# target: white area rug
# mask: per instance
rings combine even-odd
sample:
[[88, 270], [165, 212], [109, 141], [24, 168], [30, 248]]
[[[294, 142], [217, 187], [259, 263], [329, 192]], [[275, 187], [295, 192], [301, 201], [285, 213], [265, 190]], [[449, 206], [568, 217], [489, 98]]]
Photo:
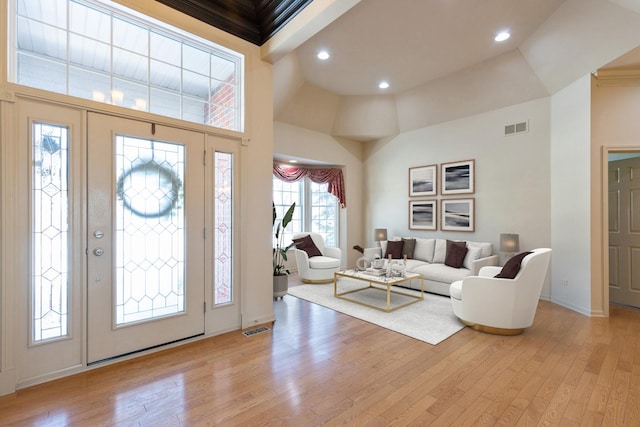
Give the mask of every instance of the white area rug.
[[[423, 300], [391, 312], [387, 313], [334, 297], [334, 287], [333, 283], [317, 285], [302, 285], [289, 288], [288, 294], [383, 327], [431, 344], [435, 345], [461, 330], [464, 326], [453, 313], [450, 299], [447, 297], [426, 293]], [[360, 300], [379, 307], [386, 307], [386, 292], [369, 289], [348, 294], [349, 298]], [[366, 284], [342, 278], [339, 284], [339, 293], [350, 288], [361, 287]], [[392, 294], [391, 303], [392, 307], [408, 300], [408, 298]], [[402, 288], [398, 290], [406, 293], [419, 293]]]

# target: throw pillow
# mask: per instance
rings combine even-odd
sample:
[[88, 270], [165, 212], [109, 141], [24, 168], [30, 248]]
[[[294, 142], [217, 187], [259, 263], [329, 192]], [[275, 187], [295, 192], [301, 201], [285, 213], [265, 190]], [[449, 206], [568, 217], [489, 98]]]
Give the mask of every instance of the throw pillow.
[[446, 254], [448, 254], [450, 250], [451, 246], [455, 245], [463, 247], [465, 247], [467, 246], [466, 242], [462, 241], [458, 241], [446, 240], [446, 252], [445, 257], [446, 259]]
[[403, 243], [403, 247], [401, 255], [401, 259], [402, 258], [406, 255], [407, 259], [413, 259], [414, 255], [414, 251], [416, 243], [416, 240], [412, 238], [404, 238], [402, 239]]
[[498, 278], [514, 279], [518, 273], [520, 269], [521, 263], [524, 257], [525, 257], [533, 252], [524, 252], [514, 256], [507, 261], [499, 274], [493, 277]]
[[465, 256], [468, 250], [465, 242], [457, 242], [447, 241], [447, 252], [445, 260], [445, 265], [455, 268], [460, 268], [463, 264]]
[[392, 241], [388, 241], [385, 253], [384, 258], [388, 258], [389, 255], [391, 255], [392, 259], [398, 259], [402, 258], [402, 252], [404, 244], [403, 240], [396, 241]]
[[435, 239], [415, 238], [415, 246], [413, 255], [413, 259], [429, 262], [429, 263], [433, 262], [434, 253], [435, 245]]
[[482, 253], [480, 247], [472, 246], [467, 246], [468, 251], [463, 262], [463, 266], [471, 271], [473, 262], [474, 261], [480, 258]]
[[432, 263], [438, 263], [443, 264], [446, 258], [447, 241], [444, 239], [435, 239], [435, 243], [433, 256]]
[[306, 236], [299, 238], [293, 240], [297, 249], [303, 250], [307, 253], [309, 258], [316, 256], [322, 256], [322, 254], [313, 241], [310, 235], [306, 235]]

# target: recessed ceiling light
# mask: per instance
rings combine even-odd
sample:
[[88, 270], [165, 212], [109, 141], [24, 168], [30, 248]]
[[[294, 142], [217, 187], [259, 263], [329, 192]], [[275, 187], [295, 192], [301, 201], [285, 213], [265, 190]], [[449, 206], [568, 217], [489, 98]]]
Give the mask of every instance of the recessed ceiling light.
[[322, 60], [326, 60], [330, 58], [330, 54], [327, 51], [323, 50], [324, 51], [320, 51], [317, 55], [318, 59]]
[[501, 42], [506, 40], [510, 38], [510, 33], [507, 31], [502, 31], [495, 36], [494, 40], [497, 42]]
[[390, 86], [388, 82], [384, 81], [383, 81], [379, 83], [378, 87], [381, 89], [386, 89], [390, 87], [388, 86]]

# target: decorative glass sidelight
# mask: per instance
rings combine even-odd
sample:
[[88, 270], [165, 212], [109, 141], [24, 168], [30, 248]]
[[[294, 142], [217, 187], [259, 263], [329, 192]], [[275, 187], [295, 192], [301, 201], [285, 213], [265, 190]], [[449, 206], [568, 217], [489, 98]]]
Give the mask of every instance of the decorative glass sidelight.
[[32, 252], [31, 256], [32, 270], [31, 296], [32, 308], [32, 341], [37, 342], [68, 336], [69, 286], [69, 231], [68, 146], [69, 132], [67, 127], [34, 121], [32, 128]]
[[233, 209], [233, 155], [229, 153], [215, 152], [214, 215], [214, 303], [218, 305], [232, 302], [233, 297], [232, 290], [232, 261]]
[[126, 136], [116, 135], [116, 187], [117, 199], [115, 209], [116, 227], [115, 231], [116, 325], [122, 325], [185, 312], [185, 226], [184, 195], [185, 149], [182, 145]]

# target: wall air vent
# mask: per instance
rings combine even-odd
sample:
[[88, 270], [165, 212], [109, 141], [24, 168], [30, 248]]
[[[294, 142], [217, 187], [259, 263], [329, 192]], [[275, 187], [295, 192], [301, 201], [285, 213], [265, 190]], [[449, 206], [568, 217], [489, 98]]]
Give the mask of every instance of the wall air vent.
[[528, 121], [523, 121], [525, 122], [521, 122], [513, 124], [505, 125], [504, 131], [504, 135], [507, 136], [521, 133], [526, 132], [528, 132]]

